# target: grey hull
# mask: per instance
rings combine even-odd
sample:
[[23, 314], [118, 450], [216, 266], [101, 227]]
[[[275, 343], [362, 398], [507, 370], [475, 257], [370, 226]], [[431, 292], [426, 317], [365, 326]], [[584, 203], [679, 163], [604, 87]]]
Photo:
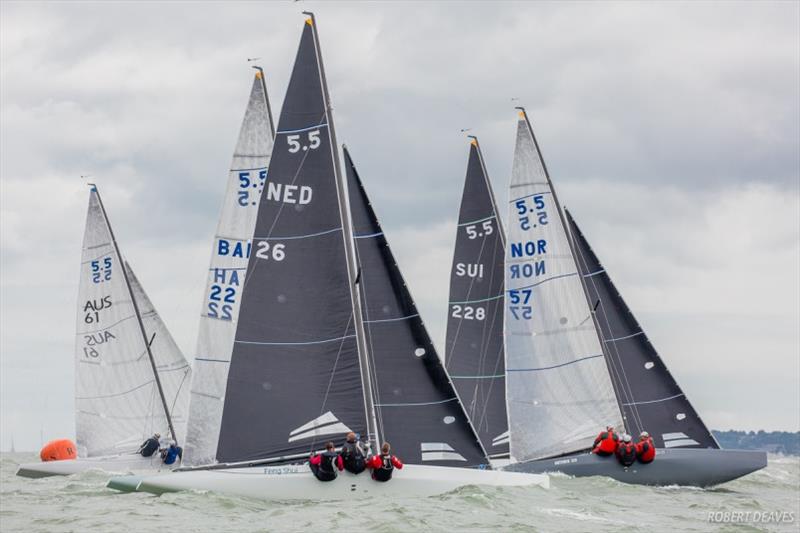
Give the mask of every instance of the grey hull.
[[706, 487], [717, 485], [739, 478], [767, 466], [767, 456], [765, 452], [736, 450], [676, 448], [674, 449], [658, 449], [656, 458], [652, 463], [646, 464], [636, 463], [629, 467], [623, 467], [615, 457], [601, 457], [594, 454], [586, 453], [512, 464], [505, 467], [506, 470], [534, 473], [561, 472], [565, 474], [578, 477], [595, 476], [606, 476], [626, 483], [646, 485], [676, 485]]

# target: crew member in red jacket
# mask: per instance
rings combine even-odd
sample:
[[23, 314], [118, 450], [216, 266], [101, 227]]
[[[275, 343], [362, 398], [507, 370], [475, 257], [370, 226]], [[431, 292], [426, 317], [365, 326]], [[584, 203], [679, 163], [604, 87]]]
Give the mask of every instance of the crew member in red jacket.
[[381, 450], [381, 454], [369, 458], [366, 467], [372, 470], [372, 479], [383, 482], [389, 481], [392, 476], [394, 468], [403, 469], [403, 463], [396, 457], [390, 454], [391, 448], [389, 442], [384, 442]]
[[619, 444], [616, 451], [616, 455], [618, 460], [623, 466], [628, 467], [635, 463], [637, 454], [636, 453], [636, 447], [632, 440], [632, 436], [625, 434], [622, 441]]
[[639, 440], [636, 445], [636, 450], [637, 458], [641, 463], [646, 464], [652, 462], [656, 455], [656, 449], [653, 441], [648, 432], [645, 431], [641, 432]]
[[593, 453], [603, 456], [609, 456], [615, 454], [618, 445], [619, 439], [613, 427], [614, 426], [607, 426], [605, 431], [601, 432], [595, 440], [594, 442]]
[[326, 451], [320, 454], [313, 453], [309, 460], [309, 466], [316, 478], [321, 481], [331, 481], [337, 478], [336, 467], [340, 471], [344, 469], [342, 457], [336, 452], [333, 442], [328, 442], [325, 447]]

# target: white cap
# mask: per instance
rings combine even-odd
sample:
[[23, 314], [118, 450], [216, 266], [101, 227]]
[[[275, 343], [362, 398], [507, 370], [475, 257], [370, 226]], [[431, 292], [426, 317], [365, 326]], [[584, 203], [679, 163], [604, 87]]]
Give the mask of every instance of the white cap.
[[626, 433], [623, 437], [623, 441], [627, 443], [632, 441], [632, 439], [631, 435], [627, 434]]
[[647, 431], [643, 431], [640, 433], [640, 437], [649, 437], [649, 433]]

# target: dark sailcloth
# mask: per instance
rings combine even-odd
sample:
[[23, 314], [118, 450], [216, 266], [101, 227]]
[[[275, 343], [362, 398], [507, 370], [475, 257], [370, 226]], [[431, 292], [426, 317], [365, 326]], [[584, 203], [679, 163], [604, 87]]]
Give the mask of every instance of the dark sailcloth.
[[394, 453], [409, 463], [449, 466], [475, 466], [487, 463], [485, 454], [431, 341], [411, 297], [349, 154], [345, 148], [345, 164], [350, 205], [360, 272], [359, 278], [368, 348], [372, 364], [372, 383], [379, 428], [384, 440], [390, 442]]
[[575, 246], [576, 259], [586, 287], [591, 306], [596, 309], [597, 322], [600, 329], [610, 372], [628, 431], [636, 436], [642, 431], [649, 431], [658, 448], [691, 447], [719, 448], [718, 444], [693, 407], [671, 374], [631, 312], [569, 212], [565, 210]]
[[504, 318], [504, 275], [505, 241], [494, 198], [477, 141], [473, 140], [470, 148], [469, 159], [459, 215], [458, 227], [451, 273], [446, 343], [446, 366], [485, 449], [491, 458], [501, 458], [508, 455], [509, 447], [508, 422], [506, 410], [505, 369], [503, 332]]
[[327, 109], [316, 37], [310, 19], [305, 25], [278, 125], [271, 162], [261, 199], [249, 259], [227, 385], [217, 456], [219, 462], [233, 462], [306, 453], [332, 438], [340, 437], [349, 430], [364, 433], [366, 422], [352, 304], [344, 244], [343, 222], [337, 195], [332, 120]]

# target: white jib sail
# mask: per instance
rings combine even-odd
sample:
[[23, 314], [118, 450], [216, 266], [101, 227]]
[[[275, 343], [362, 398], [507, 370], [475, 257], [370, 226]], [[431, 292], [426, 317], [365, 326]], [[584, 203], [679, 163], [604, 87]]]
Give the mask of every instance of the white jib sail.
[[564, 454], [588, 448], [599, 431], [610, 423], [621, 428], [622, 419], [592, 316], [559, 212], [543, 163], [524, 113], [520, 113], [510, 188], [508, 234], [506, 257], [506, 343], [508, 411], [511, 430], [510, 451], [513, 460], [524, 461]]
[[230, 360], [244, 279], [261, 192], [267, 181], [267, 172], [273, 144], [273, 129], [261, 72], [255, 76], [229, 173], [222, 211], [214, 239], [208, 276], [202, 307], [191, 394], [188, 432], [184, 463], [193, 465], [214, 463], [216, 454]]
[[[103, 214], [97, 192], [91, 191], [84, 238], [78, 299], [76, 338], [76, 433], [79, 455], [89, 457], [135, 451], [144, 438], [158, 432], [165, 436], [169, 435], [168, 424], [132, 301], [122, 270], [123, 263], [115, 251], [108, 223]], [[148, 339], [156, 334], [152, 345], [157, 367], [162, 371], [161, 378], [170, 384], [164, 394], [185, 417], [187, 394], [183, 394], [183, 407], [179, 391], [186, 388], [190, 371], [187, 363], [173, 341], [135, 277], [131, 276], [131, 284], [142, 313], [147, 315], [144, 322]]]

